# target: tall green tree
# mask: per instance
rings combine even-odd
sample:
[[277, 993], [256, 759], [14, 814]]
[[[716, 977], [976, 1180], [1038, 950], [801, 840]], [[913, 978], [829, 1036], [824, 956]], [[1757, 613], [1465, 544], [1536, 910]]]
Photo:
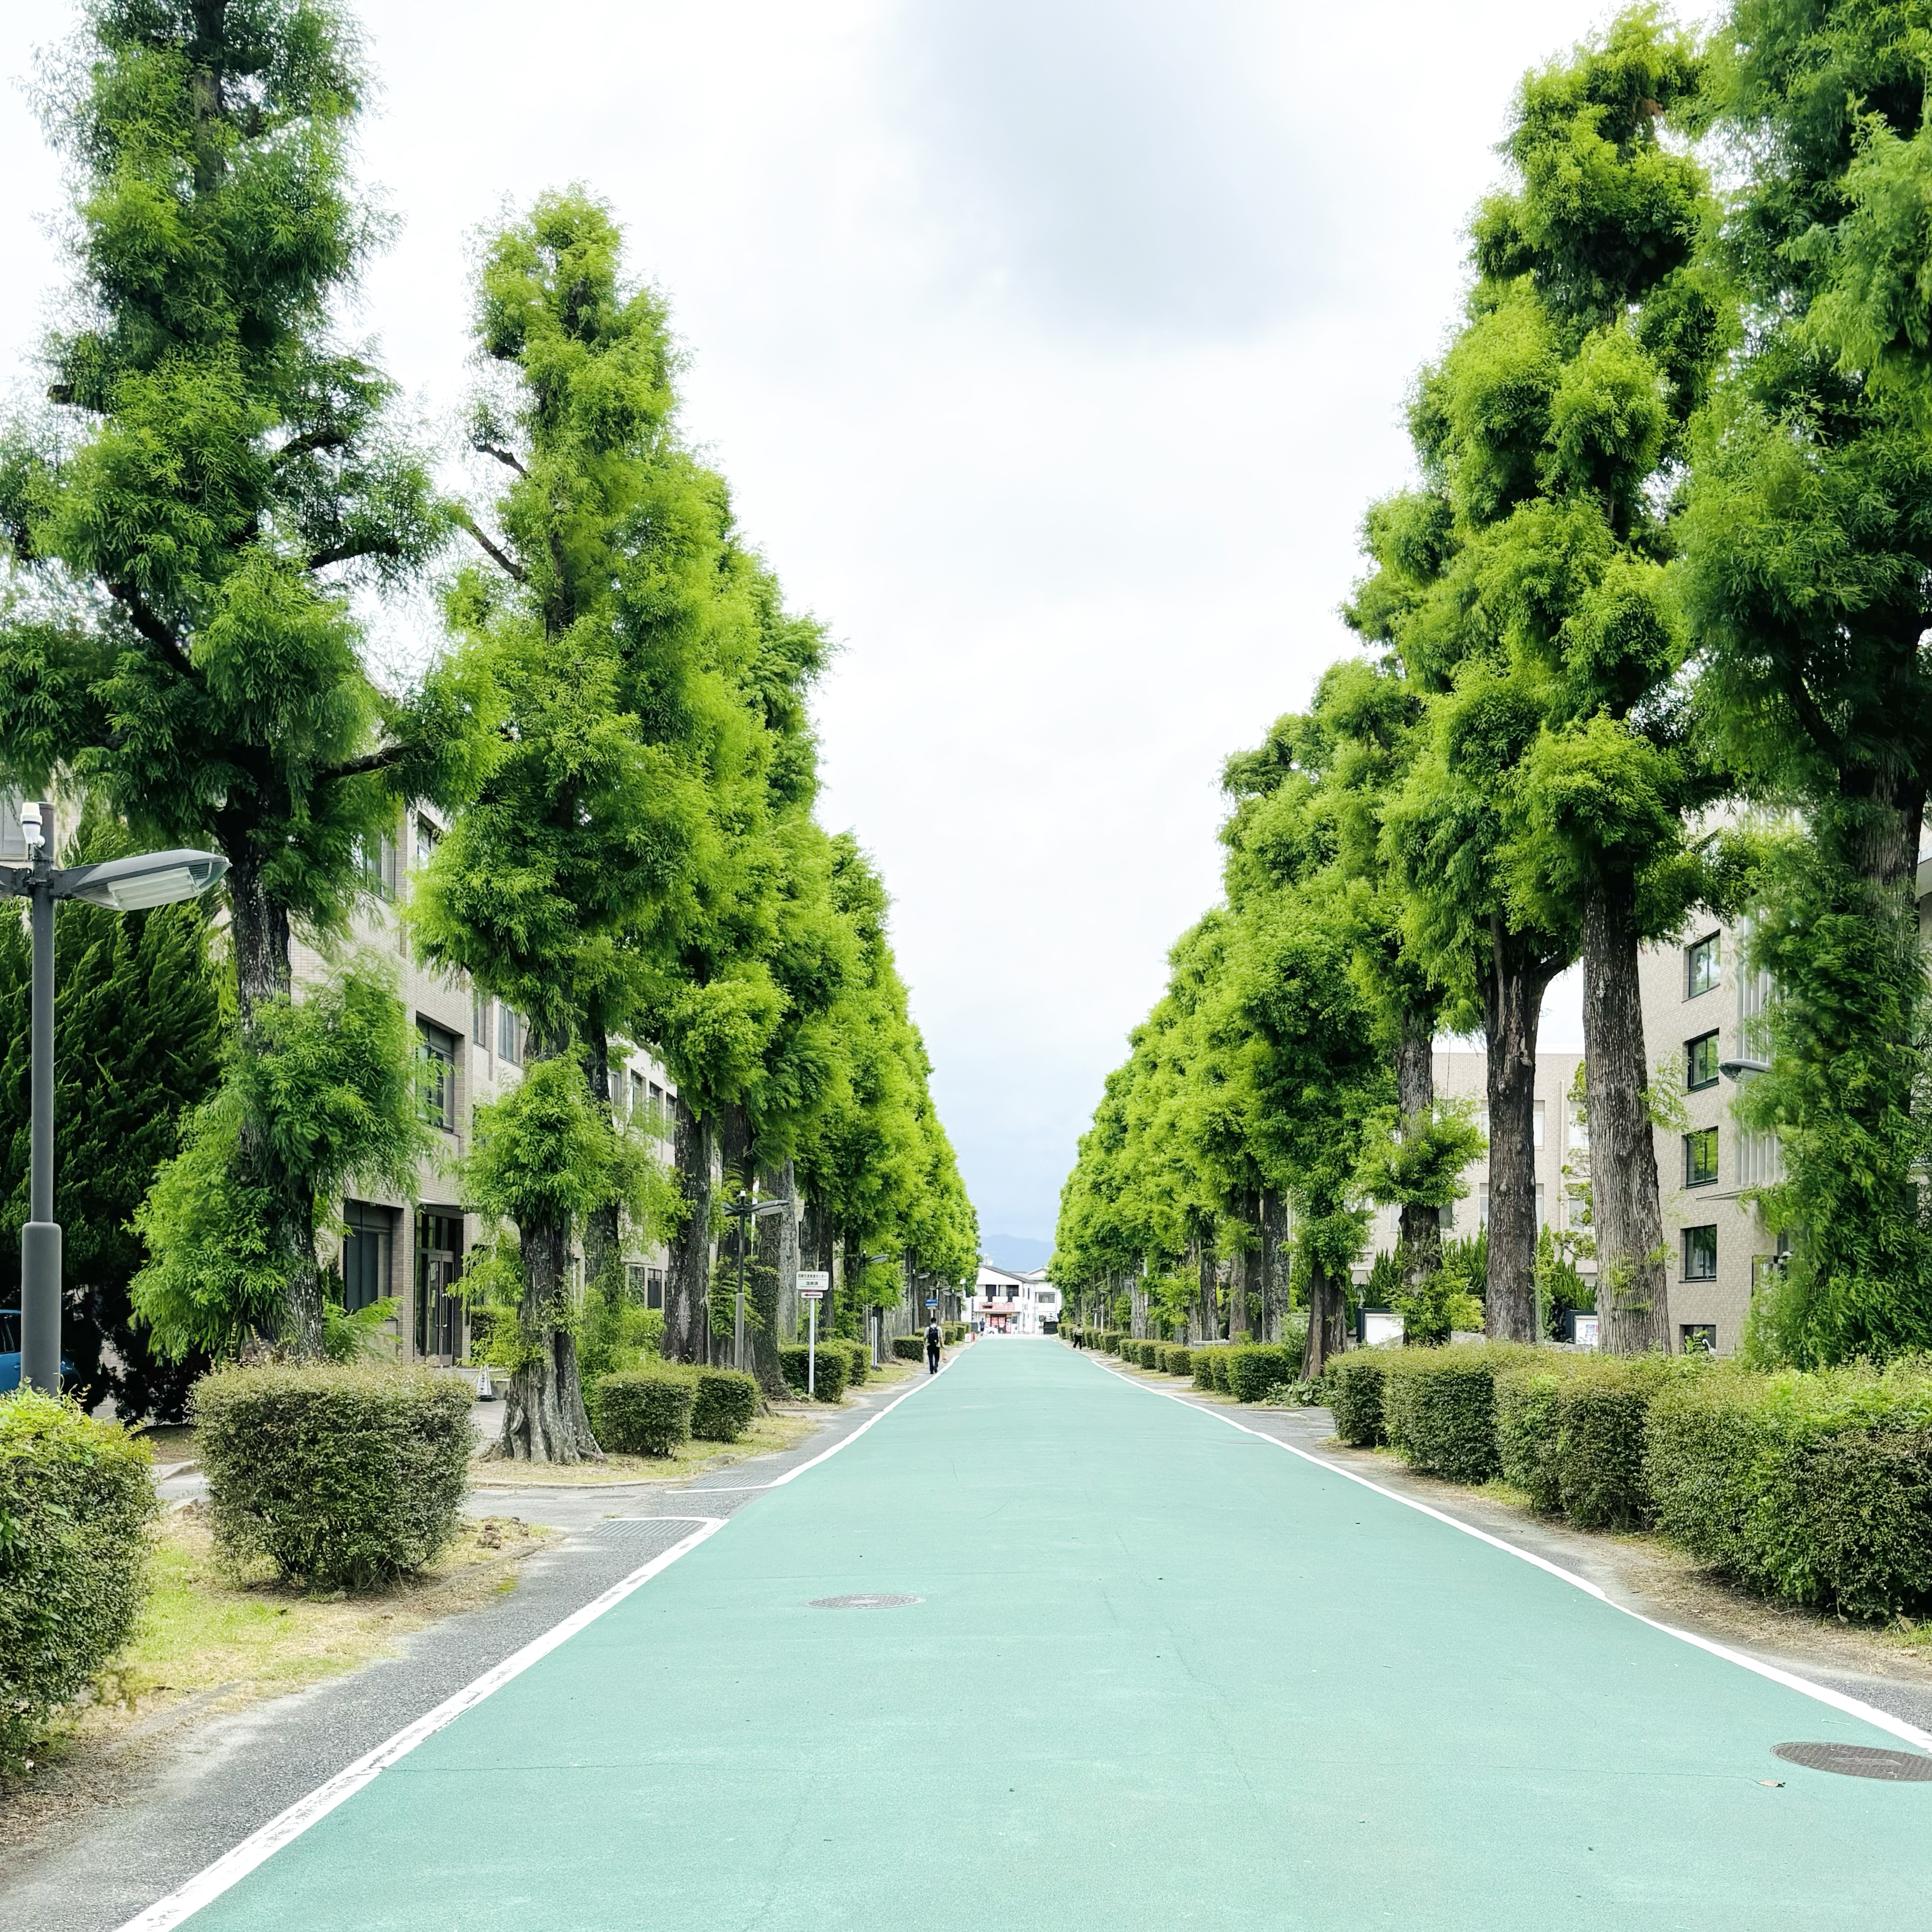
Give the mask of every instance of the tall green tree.
[[1713, 252], [1744, 304], [1744, 341], [1695, 431], [1682, 570], [1705, 703], [1747, 795], [1802, 818], [1809, 837], [1767, 873], [1754, 958], [1776, 976], [1771, 1072], [1744, 1090], [1739, 1112], [1783, 1141], [1787, 1178], [1760, 1205], [1793, 1239], [1790, 1274], [1762, 1310], [1766, 1346], [1804, 1361], [1932, 1346], [1932, 1246], [1918, 1206], [1923, 1137], [1915, 1094], [1927, 1007], [1913, 894], [1932, 759], [1932, 442], [1927, 438], [1928, 245], [1925, 199], [1928, 17], [1916, 0], [1738, 0], [1716, 34], [1714, 130], [1742, 163]]
[[[703, 784], [685, 721], [702, 620], [665, 621], [666, 588], [694, 548], [703, 558], [716, 505], [673, 438], [670, 353], [661, 304], [622, 281], [620, 236], [605, 208], [578, 194], [548, 196], [488, 242], [479, 272], [476, 330], [486, 371], [472, 440], [510, 476], [491, 508], [497, 535], [465, 513], [484, 560], [458, 574], [446, 600], [460, 676], [488, 697], [478, 720], [497, 727], [477, 793], [440, 842], [409, 910], [418, 949], [527, 1015], [530, 1041], [523, 1087], [478, 1126], [478, 1200], [498, 1202], [518, 1226], [522, 1349], [506, 1406], [501, 1453], [518, 1459], [568, 1462], [598, 1454], [581, 1404], [568, 1256], [572, 1236], [630, 1196], [608, 1086], [610, 1036], [634, 1023], [645, 972], [686, 909], [706, 831]], [[573, 1162], [573, 1174], [541, 1179], [539, 1150]]]
[[[50, 70], [46, 118], [73, 171], [76, 322], [49, 338], [46, 412], [14, 422], [0, 446], [0, 515], [14, 590], [0, 616], [0, 766], [8, 781], [38, 791], [58, 765], [146, 841], [215, 848], [228, 858], [229, 940], [244, 1055], [274, 1055], [286, 1038], [292, 929], [338, 932], [363, 884], [357, 848], [392, 825], [400, 796], [455, 796], [464, 777], [446, 754], [461, 738], [462, 693], [440, 676], [406, 704], [381, 689], [364, 669], [353, 591], [406, 579], [436, 548], [445, 527], [423, 464], [398, 430], [388, 380], [332, 328], [385, 224], [357, 196], [349, 164], [368, 82], [353, 28], [331, 7], [289, 0], [91, 0], [76, 60]], [[233, 1184], [266, 1219], [256, 1323], [301, 1354], [320, 1350], [322, 1292], [315, 1246], [315, 1178], [288, 1123], [244, 1111], [235, 1121]], [[271, 1070], [237, 1088], [267, 1105], [290, 1090]]]

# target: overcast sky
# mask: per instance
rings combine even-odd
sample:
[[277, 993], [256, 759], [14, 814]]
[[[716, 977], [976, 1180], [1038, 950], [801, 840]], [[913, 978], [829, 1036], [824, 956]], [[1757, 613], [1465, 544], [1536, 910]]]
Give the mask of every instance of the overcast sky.
[[[1363, 508], [1408, 476], [1402, 398], [1453, 320], [1463, 277], [1462, 224], [1499, 169], [1494, 150], [1517, 77], [1608, 17], [1577, 0], [1368, 0], [1320, 7], [1216, 0], [628, 0], [389, 2], [364, 14], [383, 92], [364, 140], [366, 172], [402, 220], [394, 246], [370, 276], [360, 324], [424, 408], [447, 410], [464, 386], [466, 241], [479, 224], [546, 187], [581, 181], [615, 205], [639, 272], [666, 291], [690, 355], [686, 422], [733, 482], [742, 526], [842, 646], [818, 699], [828, 828], [854, 827], [894, 893], [896, 946], [936, 1067], [935, 1094], [986, 1232], [1050, 1238], [1060, 1187], [1104, 1077], [1163, 982], [1166, 949], [1218, 892], [1219, 770], [1351, 645], [1334, 612], [1360, 567], [1354, 536]], [[58, 268], [43, 219], [61, 205], [58, 176], [19, 89], [0, 99], [4, 364], [32, 350]], [[0, 10], [0, 72], [22, 79], [72, 16], [18, 4]], [[1574, 985], [1547, 1004], [1544, 1044], [1581, 1047]]]

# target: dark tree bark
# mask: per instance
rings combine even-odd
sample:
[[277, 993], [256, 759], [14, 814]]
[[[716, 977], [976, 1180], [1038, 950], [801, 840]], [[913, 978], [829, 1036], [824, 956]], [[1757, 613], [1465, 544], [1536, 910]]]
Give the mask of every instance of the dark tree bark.
[[[712, 1336], [713, 1365], [751, 1368], [752, 1365], [754, 1270], [752, 1228], [742, 1220], [728, 1220], [719, 1240], [719, 1259], [727, 1268], [733, 1300], [731, 1320]], [[749, 1189], [754, 1178], [752, 1148], [752, 1130], [748, 1110], [741, 1104], [727, 1104], [718, 1110], [718, 1148], [722, 1189], [727, 1205]], [[745, 1299], [746, 1361], [736, 1360], [737, 1298], [742, 1262]]]
[[[751, 1262], [747, 1272], [747, 1316], [749, 1365], [769, 1398], [787, 1400], [789, 1392], [777, 1353], [780, 1342], [794, 1340], [796, 1324], [797, 1234], [793, 1216], [790, 1212], [760, 1217], [755, 1222]], [[760, 1191], [766, 1196], [792, 1198], [793, 1164], [788, 1160], [778, 1168], [759, 1170]]]
[[1600, 1345], [1609, 1352], [1625, 1355], [1670, 1348], [1671, 1335], [1654, 1137], [1644, 1099], [1647, 1071], [1631, 881], [1621, 878], [1595, 886], [1585, 901], [1584, 1015], [1593, 1214], [1596, 1232]]
[[1300, 1373], [1304, 1380], [1317, 1379], [1345, 1346], [1346, 1299], [1341, 1283], [1318, 1258], [1311, 1267], [1309, 1290], [1310, 1317]]
[[[260, 1186], [266, 1210], [266, 1234], [271, 1251], [279, 1257], [286, 1285], [284, 1306], [267, 1340], [299, 1360], [320, 1360], [323, 1354], [323, 1277], [316, 1256], [314, 1192], [305, 1178], [278, 1156], [260, 1120], [248, 1117], [239, 1130], [238, 1161], [244, 1181]], [[292, 996], [290, 924], [286, 908], [272, 898], [250, 827], [238, 818], [224, 813], [218, 824], [218, 839], [231, 863], [226, 884], [230, 910], [230, 943], [236, 974], [238, 1017], [244, 1046], [256, 1052], [272, 1052], [260, 1034], [260, 1018], [263, 1007]]]
[[1218, 1341], [1221, 1337], [1220, 1318], [1216, 1291], [1216, 1269], [1213, 1244], [1198, 1239], [1191, 1246], [1198, 1286], [1196, 1305], [1197, 1333], [1195, 1340], [1203, 1343]]
[[1282, 1340], [1290, 1294], [1288, 1206], [1284, 1197], [1269, 1190], [1260, 1195], [1260, 1228], [1262, 1244], [1261, 1252], [1264, 1338], [1272, 1344]]
[[[1396, 1060], [1398, 1107], [1405, 1133], [1428, 1119], [1433, 1109], [1433, 1014], [1411, 1008], [1403, 1012]], [[1402, 1254], [1404, 1285], [1413, 1294], [1439, 1269], [1441, 1250], [1440, 1209], [1434, 1205], [1406, 1202], [1400, 1207], [1399, 1240]]]
[[502, 1432], [494, 1454], [506, 1460], [560, 1464], [604, 1459], [584, 1414], [574, 1329], [568, 1319], [568, 1227], [560, 1222], [547, 1220], [518, 1226], [524, 1280], [520, 1312], [524, 1334], [537, 1342], [534, 1358], [516, 1370], [506, 1396]]
[[703, 1363], [710, 1358], [709, 1293], [712, 1264], [712, 1244], [710, 1228], [716, 1149], [715, 1131], [711, 1120], [696, 1116], [681, 1090], [676, 1100], [674, 1116], [674, 1160], [688, 1213], [669, 1243], [666, 1322], [662, 1348], [666, 1357], [688, 1363]]
[[1559, 963], [1530, 956], [1520, 943], [1499, 931], [1495, 935], [1484, 986], [1489, 1129], [1490, 1209], [1485, 1326], [1489, 1338], [1528, 1342], [1535, 1340], [1534, 1272], [1536, 1240], [1534, 1108], [1536, 1049], [1542, 994]]
[[[1251, 1337], [1250, 1299], [1258, 1252], [1255, 1246], [1236, 1246], [1230, 1253], [1228, 1333], [1231, 1341], [1245, 1342]], [[1256, 1196], [1245, 1191], [1234, 1197], [1236, 1215], [1251, 1234], [1257, 1217]]]
[[1130, 1291], [1130, 1334], [1136, 1339], [1145, 1339], [1148, 1334], [1149, 1306], [1145, 1266], [1142, 1268], [1131, 1277]]
[[[614, 1201], [594, 1209], [586, 1220], [584, 1237], [586, 1281], [601, 1290], [613, 1292], [621, 1291], [621, 1244], [619, 1207]], [[614, 1119], [609, 1040], [601, 1024], [594, 1017], [584, 1051], [585, 1069], [592, 1095], [607, 1118]]]

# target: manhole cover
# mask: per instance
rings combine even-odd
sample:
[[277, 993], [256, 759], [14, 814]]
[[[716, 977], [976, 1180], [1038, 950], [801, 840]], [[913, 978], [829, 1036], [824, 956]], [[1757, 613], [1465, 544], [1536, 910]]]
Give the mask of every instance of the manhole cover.
[[1932, 1781], [1932, 1756], [1840, 1743], [1804, 1742], [1781, 1743], [1774, 1747], [1774, 1755], [1787, 1762], [1825, 1772], [1851, 1776], [1895, 1781]]
[[916, 1595], [887, 1594], [848, 1594], [810, 1600], [809, 1606], [830, 1609], [857, 1610], [904, 1606], [919, 1604], [923, 1600]]

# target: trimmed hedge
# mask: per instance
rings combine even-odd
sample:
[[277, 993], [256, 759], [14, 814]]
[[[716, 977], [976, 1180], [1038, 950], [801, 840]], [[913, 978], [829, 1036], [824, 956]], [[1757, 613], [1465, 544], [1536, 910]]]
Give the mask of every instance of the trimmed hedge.
[[692, 1376], [662, 1368], [615, 1372], [598, 1378], [593, 1385], [592, 1424], [600, 1447], [616, 1453], [650, 1456], [668, 1456], [691, 1438], [692, 1414], [698, 1390]]
[[1384, 1352], [1378, 1349], [1346, 1352], [1330, 1366], [1328, 1378], [1328, 1405], [1335, 1418], [1337, 1436], [1345, 1442], [1360, 1448], [1381, 1446], [1387, 1441], [1384, 1412], [1384, 1384], [1388, 1363]]
[[734, 1442], [750, 1426], [758, 1412], [761, 1396], [757, 1379], [748, 1372], [700, 1366], [696, 1374], [697, 1394], [692, 1417], [691, 1432], [695, 1439]]
[[1242, 1403], [1260, 1402], [1272, 1388], [1296, 1381], [1300, 1372], [1300, 1352], [1281, 1344], [1235, 1344], [1226, 1350], [1225, 1389]]
[[468, 1462], [475, 1444], [470, 1413], [474, 1392], [462, 1377], [428, 1370], [320, 1364], [219, 1369], [196, 1383], [190, 1401], [218, 1546], [232, 1559], [266, 1556], [283, 1576], [314, 1587], [364, 1589], [380, 1586], [421, 1568], [451, 1540], [468, 1484]]
[[967, 1332], [967, 1324], [963, 1322], [952, 1322], [942, 1324], [942, 1337], [944, 1346], [954, 1346], [963, 1342]]
[[1500, 1473], [1496, 1417], [1496, 1380], [1498, 1372], [1534, 1352], [1499, 1343], [1384, 1351], [1384, 1416], [1387, 1438], [1418, 1469], [1458, 1482], [1480, 1484]]
[[1192, 1352], [1195, 1386], [1204, 1391], [1226, 1393], [1226, 1365], [1228, 1349], [1225, 1345], [1214, 1344], [1201, 1346]]
[[1166, 1346], [1164, 1364], [1165, 1372], [1173, 1376], [1186, 1376], [1192, 1373], [1193, 1352], [1190, 1347], [1178, 1344], [1170, 1344]]
[[1897, 1363], [1882, 1372], [1862, 1367], [1756, 1376], [1724, 1365], [1664, 1386], [1650, 1406], [1646, 1473], [1658, 1528], [1750, 1587], [1862, 1617], [1932, 1612], [1932, 1364], [1922, 1358]]
[[855, 1388], [866, 1382], [872, 1370], [871, 1347], [862, 1340], [850, 1338], [820, 1337], [819, 1348], [841, 1347], [845, 1352], [848, 1364], [847, 1386]]
[[0, 1764], [18, 1763], [54, 1708], [74, 1698], [131, 1636], [144, 1600], [147, 1524], [158, 1512], [147, 1447], [116, 1425], [92, 1420], [73, 1402], [27, 1390], [0, 1398]]
[[926, 1345], [922, 1333], [913, 1335], [892, 1337], [892, 1352], [895, 1358], [912, 1362], [923, 1362], [926, 1354]]
[[789, 1388], [801, 1395], [806, 1393], [809, 1364], [814, 1400], [830, 1404], [842, 1400], [850, 1370], [850, 1357], [844, 1343], [821, 1342], [814, 1350], [806, 1344], [781, 1344], [776, 1351], [782, 1374]]

